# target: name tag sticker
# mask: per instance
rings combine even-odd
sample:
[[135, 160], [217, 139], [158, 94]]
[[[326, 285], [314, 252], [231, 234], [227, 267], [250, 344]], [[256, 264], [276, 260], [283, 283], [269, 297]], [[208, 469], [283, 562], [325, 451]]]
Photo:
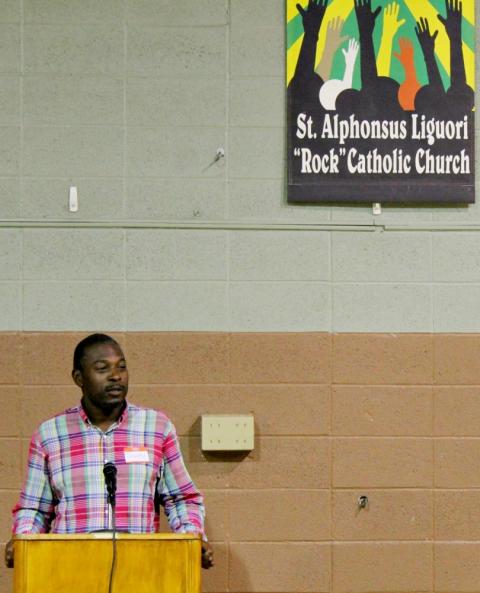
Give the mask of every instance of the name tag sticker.
[[125, 463], [149, 463], [149, 457], [148, 450], [143, 447], [128, 447], [124, 449]]

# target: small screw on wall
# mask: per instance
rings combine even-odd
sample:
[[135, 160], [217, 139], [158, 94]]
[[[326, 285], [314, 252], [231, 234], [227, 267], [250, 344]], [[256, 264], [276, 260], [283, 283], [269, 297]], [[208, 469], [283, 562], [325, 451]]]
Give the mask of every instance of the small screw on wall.
[[358, 508], [361, 510], [361, 509], [365, 509], [368, 507], [369, 501], [367, 496], [365, 495], [360, 495], [357, 501]]

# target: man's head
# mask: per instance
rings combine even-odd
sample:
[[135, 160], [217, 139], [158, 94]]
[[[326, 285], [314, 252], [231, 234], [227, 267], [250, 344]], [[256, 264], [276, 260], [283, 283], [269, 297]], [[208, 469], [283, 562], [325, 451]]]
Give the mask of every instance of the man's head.
[[81, 388], [84, 401], [89, 405], [106, 412], [123, 404], [128, 392], [128, 373], [124, 354], [118, 342], [108, 335], [102, 334], [93, 334], [80, 341], [74, 350], [72, 377], [77, 386]]

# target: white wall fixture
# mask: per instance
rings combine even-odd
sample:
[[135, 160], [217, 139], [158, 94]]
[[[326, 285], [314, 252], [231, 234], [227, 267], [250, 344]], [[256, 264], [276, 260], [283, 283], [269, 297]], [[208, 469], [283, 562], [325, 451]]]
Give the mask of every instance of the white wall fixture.
[[252, 414], [237, 415], [227, 414], [223, 415], [203, 414], [201, 418], [202, 450], [207, 451], [249, 451], [254, 449], [254, 418]]
[[77, 212], [78, 210], [78, 194], [77, 187], [75, 186], [70, 186], [69, 191], [69, 211], [72, 212]]

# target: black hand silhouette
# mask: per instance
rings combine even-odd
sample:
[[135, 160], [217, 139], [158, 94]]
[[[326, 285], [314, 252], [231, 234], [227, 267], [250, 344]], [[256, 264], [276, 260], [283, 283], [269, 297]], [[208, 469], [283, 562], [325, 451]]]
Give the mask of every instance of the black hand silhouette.
[[443, 24], [450, 41], [450, 66], [451, 88], [457, 90], [461, 87], [466, 87], [466, 74], [462, 43], [462, 4], [461, 0], [445, 0], [446, 12], [446, 18], [439, 14], [437, 16], [438, 20]]
[[317, 36], [319, 32], [326, 10], [328, 4], [328, 0], [310, 0], [306, 9], [305, 9], [299, 4], [295, 5], [301, 15], [305, 34], [309, 34]]
[[415, 104], [417, 110], [423, 111], [432, 109], [433, 101], [441, 101], [444, 94], [444, 89], [438, 65], [435, 56], [435, 41], [438, 34], [438, 29], [433, 34], [430, 32], [429, 23], [426, 18], [422, 17], [416, 24], [415, 30], [424, 58], [427, 71], [428, 80], [428, 84], [417, 93]]
[[430, 32], [428, 20], [425, 18], [421, 17], [417, 23], [415, 29], [417, 37], [425, 57], [434, 55], [435, 45], [435, 41], [438, 34], [438, 29], [432, 35]]
[[376, 17], [380, 14], [381, 10], [380, 5], [373, 13], [371, 7], [371, 0], [355, 0], [355, 9], [359, 30], [360, 36], [371, 36], [373, 33]]
[[451, 41], [454, 40], [456, 41], [461, 40], [462, 7], [462, 2], [459, 0], [445, 0], [446, 10], [447, 15], [446, 18], [439, 14], [436, 16], [445, 27], [447, 34]]

